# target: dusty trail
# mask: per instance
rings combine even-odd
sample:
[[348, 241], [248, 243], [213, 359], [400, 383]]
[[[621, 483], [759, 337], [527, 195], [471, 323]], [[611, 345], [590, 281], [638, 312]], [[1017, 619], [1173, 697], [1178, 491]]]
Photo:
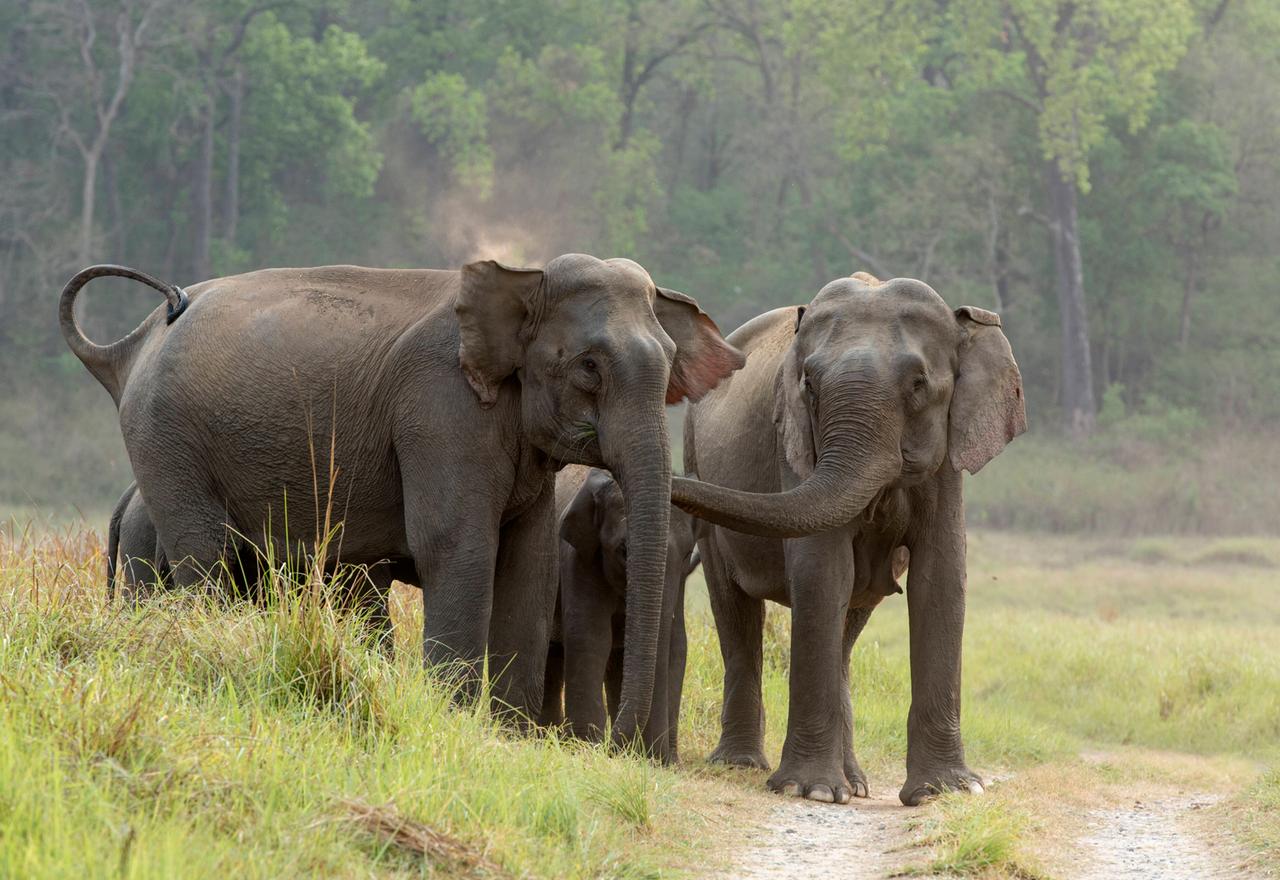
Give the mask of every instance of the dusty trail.
[[1212, 806], [1222, 800], [1221, 795], [1205, 793], [1197, 795], [1136, 800], [1127, 807], [1091, 811], [1087, 824], [1088, 832], [1079, 839], [1080, 851], [1088, 860], [1078, 880], [1134, 880], [1158, 877], [1164, 880], [1214, 880], [1218, 878], [1242, 878], [1250, 876], [1229, 853], [1211, 846], [1203, 834], [1187, 826], [1196, 810]]
[[717, 876], [745, 880], [768, 878], [812, 880], [817, 877], [838, 877], [844, 880], [880, 880], [901, 869], [911, 860], [912, 854], [905, 849], [910, 841], [906, 823], [918, 812], [901, 806], [895, 790], [874, 791], [869, 799], [857, 799], [849, 806], [839, 806], [789, 798], [782, 800], [765, 815], [751, 845], [739, 854], [733, 866]]

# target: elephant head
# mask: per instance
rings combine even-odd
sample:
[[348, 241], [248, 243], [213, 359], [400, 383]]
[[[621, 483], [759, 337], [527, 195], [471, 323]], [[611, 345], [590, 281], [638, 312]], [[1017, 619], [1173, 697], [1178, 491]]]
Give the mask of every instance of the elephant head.
[[745, 362], [742, 354], [725, 342], [713, 321], [687, 295], [656, 287], [647, 272], [633, 261], [572, 254], [553, 259], [544, 269], [513, 269], [488, 260], [464, 266], [457, 308], [460, 327], [460, 366], [482, 406], [494, 406], [505, 383], [518, 383], [523, 436], [555, 464], [576, 463], [609, 468], [622, 488], [630, 534], [628, 540], [626, 641], [620, 715], [614, 729], [617, 740], [631, 740], [645, 725], [650, 707], [667, 556], [671, 470], [664, 404], [699, 399]]
[[943, 466], [975, 473], [1026, 427], [1021, 376], [997, 314], [976, 307], [949, 308], [937, 293], [919, 280], [896, 279], [883, 283], [863, 273], [826, 284], [809, 306], [796, 309], [795, 332], [777, 375], [774, 415], [780, 446], [799, 484], [775, 495], [742, 492], [690, 480], [676, 479], [672, 499], [683, 508], [706, 520], [750, 534], [787, 538], [823, 532], [852, 522], [888, 489], [905, 489], [925, 482]]

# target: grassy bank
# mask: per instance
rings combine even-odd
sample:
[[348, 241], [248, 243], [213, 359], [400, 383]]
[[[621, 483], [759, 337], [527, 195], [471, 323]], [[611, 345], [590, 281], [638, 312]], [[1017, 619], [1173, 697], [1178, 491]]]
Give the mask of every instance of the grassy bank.
[[354, 629], [314, 603], [294, 600], [267, 611], [222, 608], [200, 601], [165, 600], [131, 615], [104, 606], [99, 543], [94, 535], [76, 534], [31, 543], [6, 538], [0, 551], [0, 877], [247, 877], [413, 875], [434, 870], [464, 876], [645, 877], [686, 858], [704, 822], [690, 808], [707, 786], [641, 761], [558, 740], [509, 735], [482, 712], [451, 709], [449, 688], [423, 673], [407, 628], [394, 664], [363, 648]]
[[[483, 714], [452, 709], [448, 687], [419, 670], [417, 596], [407, 589], [397, 593], [398, 653], [393, 663], [363, 648], [352, 626], [296, 600], [265, 611], [170, 598], [130, 615], [104, 604], [100, 538], [80, 530], [38, 537], [7, 531], [0, 548], [0, 876], [191, 876], [416, 875], [429, 869], [462, 876], [629, 877], [694, 875], [725, 858], [725, 844], [762, 805], [763, 773], [707, 768], [703, 761], [718, 735], [722, 667], [705, 596], [696, 574], [689, 603], [690, 653], [681, 736], [684, 765], [672, 771], [554, 738], [511, 736]], [[1280, 539], [1078, 539], [980, 531], [971, 536], [964, 721], [970, 764], [989, 777], [1016, 774], [989, 802], [950, 799], [924, 813], [942, 861], [1004, 853], [1003, 870], [1034, 864], [1024, 853], [1042, 831], [1023, 805], [1069, 778], [1081, 752], [1141, 748], [1193, 753], [1244, 768], [1231, 826], [1242, 843], [1274, 859], [1280, 843], [1280, 594], [1274, 588]], [[904, 597], [892, 597], [874, 615], [853, 656], [857, 751], [876, 788], [902, 782], [909, 687], [907, 618]], [[789, 621], [784, 609], [770, 609], [766, 654], [767, 754], [776, 763], [786, 726]]]

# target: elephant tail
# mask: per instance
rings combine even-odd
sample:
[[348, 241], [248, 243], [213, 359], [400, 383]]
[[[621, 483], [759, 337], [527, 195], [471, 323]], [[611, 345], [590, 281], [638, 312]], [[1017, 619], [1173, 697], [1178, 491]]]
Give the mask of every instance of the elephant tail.
[[122, 277], [141, 282], [161, 293], [167, 301], [167, 323], [173, 323], [188, 306], [188, 294], [181, 287], [165, 283], [145, 273], [127, 267], [108, 264], [99, 264], [83, 269], [71, 278], [62, 290], [59, 306], [59, 318], [62, 334], [70, 349], [109, 392], [118, 404], [121, 383], [119, 367], [146, 325], [142, 325], [123, 339], [105, 346], [94, 343], [86, 337], [75, 319], [74, 303], [81, 289], [91, 280], [101, 277]]
[[109, 602], [114, 600], [116, 585], [117, 559], [120, 543], [120, 535], [123, 516], [137, 488], [136, 482], [131, 484], [122, 494], [117, 502], [109, 521], [107, 555], [107, 596]]

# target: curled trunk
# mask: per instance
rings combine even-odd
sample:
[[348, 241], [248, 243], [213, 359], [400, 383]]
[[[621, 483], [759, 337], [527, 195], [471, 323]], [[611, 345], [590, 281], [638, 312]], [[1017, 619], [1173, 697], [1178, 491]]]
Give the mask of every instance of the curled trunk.
[[751, 493], [687, 478], [674, 478], [672, 485], [672, 502], [697, 517], [742, 533], [775, 538], [794, 538], [820, 533], [848, 524], [863, 511], [885, 485], [896, 476], [900, 463], [895, 446], [888, 443], [889, 436], [873, 417], [872, 413], [849, 415], [824, 426], [827, 440], [811, 474], [797, 487], [781, 493]]

